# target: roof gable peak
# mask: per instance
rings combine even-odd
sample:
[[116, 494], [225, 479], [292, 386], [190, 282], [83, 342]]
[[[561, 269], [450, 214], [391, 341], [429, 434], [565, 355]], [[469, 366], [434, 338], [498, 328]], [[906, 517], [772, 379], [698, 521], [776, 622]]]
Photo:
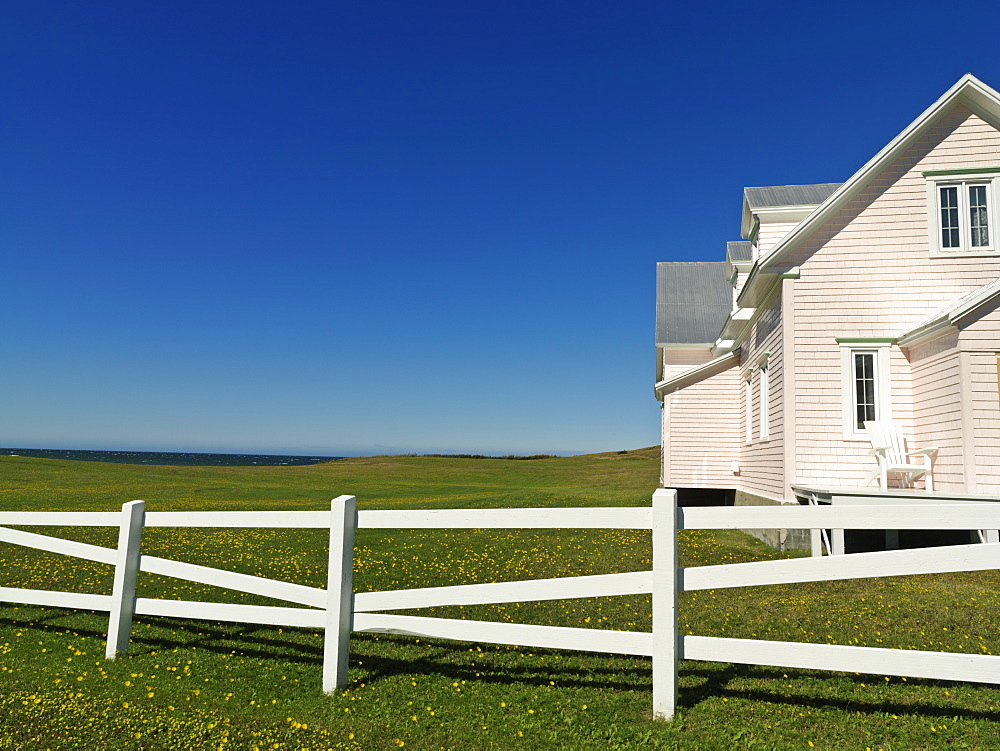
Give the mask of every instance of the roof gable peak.
[[922, 113], [850, 178], [826, 198], [815, 210], [773, 247], [760, 261], [760, 272], [770, 271], [827, 219], [844, 205], [876, 175], [909, 147], [935, 122], [957, 105], [961, 104], [995, 124], [1000, 124], [1000, 94], [970, 73], [966, 73], [936, 101]]

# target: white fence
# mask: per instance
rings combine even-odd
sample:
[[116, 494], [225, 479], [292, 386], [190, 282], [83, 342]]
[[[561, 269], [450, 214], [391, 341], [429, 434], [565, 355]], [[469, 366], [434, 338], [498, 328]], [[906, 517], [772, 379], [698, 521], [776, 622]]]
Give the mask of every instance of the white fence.
[[[145, 512], [142, 500], [125, 504], [121, 512], [0, 512], [0, 541], [83, 558], [116, 566], [111, 596], [0, 587], [0, 601], [109, 612], [107, 658], [126, 652], [133, 615], [151, 615], [314, 628], [325, 630], [322, 686], [326, 692], [346, 684], [350, 631], [383, 633], [624, 654], [652, 657], [654, 717], [672, 718], [676, 704], [678, 660], [683, 659], [860, 672], [1000, 684], [1000, 656], [946, 653], [683, 635], [677, 633], [677, 593], [681, 591], [910, 574], [982, 570], [1000, 567], [1000, 544], [983, 544], [685, 568], [677, 568], [677, 529], [799, 528], [898, 529], [1000, 529], [1000, 507], [993, 504], [894, 506], [808, 506], [676, 508], [676, 490], [658, 490], [651, 507], [401, 511], [357, 511], [352, 495], [333, 499], [330, 511], [255, 512]], [[356, 528], [591, 528], [652, 529], [653, 571], [363, 593], [352, 593], [354, 532]], [[139, 554], [143, 527], [328, 528], [330, 535], [327, 589], [315, 588]], [[652, 593], [652, 632], [630, 632], [394, 615], [375, 611]], [[135, 598], [135, 582], [139, 570], [282, 600], [307, 607], [258, 606]], [[3, 525], [119, 526], [117, 550], [11, 529]]]

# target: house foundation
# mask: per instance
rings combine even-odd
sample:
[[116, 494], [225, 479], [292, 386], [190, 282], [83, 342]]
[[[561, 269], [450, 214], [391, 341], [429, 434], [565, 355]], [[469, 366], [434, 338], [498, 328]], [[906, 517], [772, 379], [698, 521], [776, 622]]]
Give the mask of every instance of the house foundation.
[[[764, 542], [770, 546], [780, 551], [789, 550], [810, 550], [811, 546], [809, 529], [742, 529], [742, 531]], [[742, 491], [734, 491], [734, 506], [769, 506], [788, 505], [781, 502]]]

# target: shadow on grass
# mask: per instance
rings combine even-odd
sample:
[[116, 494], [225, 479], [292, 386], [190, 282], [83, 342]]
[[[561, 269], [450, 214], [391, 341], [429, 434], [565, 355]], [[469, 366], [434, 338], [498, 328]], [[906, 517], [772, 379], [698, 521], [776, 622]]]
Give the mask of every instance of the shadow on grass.
[[[737, 698], [748, 701], [815, 709], [837, 709], [848, 712], [872, 714], [909, 714], [927, 717], [981, 719], [995, 722], [1000, 721], [1000, 712], [965, 709], [953, 706], [944, 707], [914, 698], [913, 702], [843, 699], [827, 696], [808, 695], [805, 691], [811, 681], [828, 681], [831, 676], [862, 686], [875, 688], [882, 676], [860, 674], [830, 673], [774, 668], [764, 666], [711, 663], [702, 667], [681, 669], [680, 676], [702, 676], [705, 680], [699, 686], [681, 688], [679, 706], [690, 709], [707, 700], [715, 698]], [[786, 685], [799, 680], [799, 687], [780, 692], [770, 691], [764, 688], [750, 689], [730, 688], [729, 683], [739, 679], [782, 682]], [[923, 687], [942, 688], [948, 687], [967, 688], [972, 684], [959, 682], [912, 678], [908, 678], [905, 685], [918, 689]]]
[[[648, 659], [597, 653], [425, 639], [386, 634], [357, 633], [352, 636], [352, 667], [363, 671], [363, 682], [370, 686], [399, 675], [443, 678], [509, 686], [548, 687], [552, 681], [561, 688], [622, 691], [649, 694], [652, 688], [652, 670]], [[962, 718], [1000, 722], [1000, 712], [938, 705], [916, 697], [910, 702], [810, 695], [808, 688], [820, 680], [826, 687], [832, 677], [875, 689], [881, 676], [823, 672], [718, 663], [701, 663], [694, 667], [688, 663], [681, 666], [680, 679], [703, 678], [699, 685], [681, 688], [678, 707], [689, 710], [710, 699], [725, 698], [812, 709], [831, 709], [864, 714], [907, 714], [933, 718]], [[171, 631], [173, 638], [132, 633], [130, 656], [150, 655], [174, 649], [197, 649], [227, 657], [235, 652], [251, 659], [320, 666], [323, 653], [321, 644], [305, 644], [298, 640], [318, 638], [314, 630], [261, 625], [235, 624], [155, 617], [137, 617], [134, 623]], [[102, 613], [45, 608], [21, 618], [0, 617], [0, 627], [73, 635], [105, 641], [107, 630], [81, 624], [79, 616], [101, 619]], [[913, 688], [969, 688], [969, 683], [911, 678], [905, 684]], [[731, 683], [743, 680], [799, 685], [779, 692], [762, 688], [733, 688]], [[510, 665], [509, 660], [536, 660], [535, 665]], [[387, 649], [406, 654], [391, 656], [384, 654]], [[531, 649], [530, 657], [520, 658], [523, 649]]]

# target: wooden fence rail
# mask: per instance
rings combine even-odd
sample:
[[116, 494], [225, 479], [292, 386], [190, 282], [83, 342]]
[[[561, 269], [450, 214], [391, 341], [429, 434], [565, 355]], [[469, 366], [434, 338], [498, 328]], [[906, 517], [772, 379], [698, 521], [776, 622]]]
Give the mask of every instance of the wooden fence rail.
[[[677, 666], [680, 659], [861, 672], [992, 683], [1000, 681], [1000, 656], [963, 654], [680, 635], [677, 630], [677, 594], [683, 591], [881, 576], [982, 570], [1000, 567], [1000, 543], [683, 568], [677, 566], [677, 529], [793, 528], [906, 529], [1000, 529], [1000, 506], [993, 504], [890, 506], [812, 506], [677, 508], [675, 490], [657, 490], [650, 507], [383, 511], [357, 511], [354, 496], [335, 497], [329, 511], [255, 512], [145, 512], [142, 500], [124, 504], [121, 512], [0, 512], [0, 541], [112, 565], [115, 569], [112, 595], [0, 587], [0, 601], [109, 612], [107, 656], [110, 660], [127, 651], [133, 616], [148, 615], [324, 629], [322, 688], [328, 692], [346, 684], [350, 632], [371, 632], [647, 656], [653, 659], [653, 717], [672, 718], [677, 701]], [[352, 592], [354, 534], [357, 528], [401, 529], [456, 528], [601, 528], [653, 530], [653, 567], [651, 571], [361, 593]], [[327, 588], [312, 587], [140, 554], [141, 531], [148, 527], [244, 527], [330, 530]], [[652, 632], [631, 632], [397, 615], [375, 611], [621, 595], [652, 594]], [[136, 598], [135, 588], [138, 572], [152, 573], [286, 601], [302, 607], [263, 606]], [[119, 543], [115, 550], [12, 528], [8, 525], [119, 527]]]

